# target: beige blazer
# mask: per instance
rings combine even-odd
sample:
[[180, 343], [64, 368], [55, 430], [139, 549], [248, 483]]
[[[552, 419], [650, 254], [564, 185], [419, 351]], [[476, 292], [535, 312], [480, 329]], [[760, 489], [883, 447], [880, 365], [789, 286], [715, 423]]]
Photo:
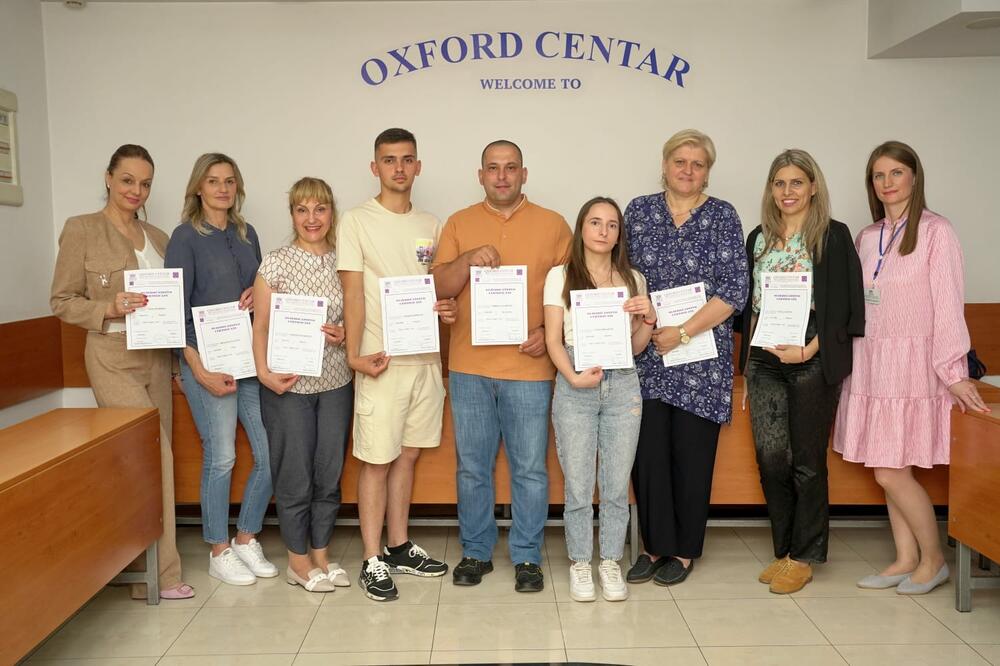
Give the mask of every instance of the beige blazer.
[[[124, 291], [124, 270], [137, 270], [138, 264], [132, 243], [115, 228], [102, 212], [68, 218], [60, 237], [50, 297], [50, 306], [54, 314], [65, 322], [93, 331], [106, 331], [108, 321], [104, 317], [108, 301], [112, 301], [117, 293]], [[145, 222], [139, 222], [159, 256], [163, 257], [169, 237], [161, 230]]]

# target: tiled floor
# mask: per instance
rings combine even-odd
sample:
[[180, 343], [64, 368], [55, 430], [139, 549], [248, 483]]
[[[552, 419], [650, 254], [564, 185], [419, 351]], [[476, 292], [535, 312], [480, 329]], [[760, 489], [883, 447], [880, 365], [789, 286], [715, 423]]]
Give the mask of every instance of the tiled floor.
[[[548, 584], [542, 594], [514, 594], [513, 573], [503, 538], [494, 556], [496, 570], [477, 588], [455, 588], [449, 576], [432, 580], [398, 575], [401, 601], [381, 605], [366, 599], [355, 587], [362, 549], [356, 528], [339, 528], [330, 552], [347, 567], [355, 585], [328, 595], [313, 595], [285, 584], [283, 576], [248, 587], [223, 586], [206, 575], [207, 553], [198, 528], [182, 527], [178, 534], [188, 582], [198, 588], [196, 599], [151, 607], [129, 599], [124, 588], [106, 588], [31, 657], [31, 664], [185, 665], [398, 664], [571, 661], [645, 665], [724, 664], [898, 664], [1000, 665], [1000, 590], [975, 591], [973, 613], [957, 613], [951, 584], [921, 598], [905, 598], [891, 592], [856, 589], [854, 581], [884, 565], [893, 552], [888, 528], [833, 528], [829, 563], [816, 567], [815, 580], [800, 593], [785, 597], [772, 596], [755, 578], [772, 553], [767, 528], [710, 528], [703, 558], [684, 585], [668, 589], [650, 584], [631, 586], [632, 598], [624, 603], [577, 603], [569, 600], [565, 546], [561, 529], [549, 529], [543, 566]], [[461, 555], [455, 528], [416, 528], [413, 539], [454, 566]], [[270, 527], [262, 538], [267, 554], [284, 570], [286, 558], [276, 530]]]

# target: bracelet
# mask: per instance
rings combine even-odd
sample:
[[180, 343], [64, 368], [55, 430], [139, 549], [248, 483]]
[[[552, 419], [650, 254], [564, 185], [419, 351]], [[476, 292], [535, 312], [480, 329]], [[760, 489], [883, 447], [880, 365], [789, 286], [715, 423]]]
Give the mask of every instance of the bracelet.
[[647, 320], [644, 316], [643, 318], [643, 322], [648, 325], [651, 326], [655, 327], [657, 322], [655, 319], [652, 321]]

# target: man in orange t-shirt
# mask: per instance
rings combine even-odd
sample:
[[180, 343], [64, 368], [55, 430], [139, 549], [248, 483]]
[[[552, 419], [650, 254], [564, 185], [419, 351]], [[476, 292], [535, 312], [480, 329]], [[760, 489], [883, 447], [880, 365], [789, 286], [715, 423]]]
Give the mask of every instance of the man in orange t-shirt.
[[[452, 574], [456, 585], [475, 585], [493, 569], [492, 554], [498, 537], [494, 513], [494, 467], [502, 437], [511, 471], [512, 525], [509, 540], [510, 557], [515, 566], [515, 589], [520, 592], [541, 591], [545, 585], [540, 567], [544, 524], [548, 511], [548, 484], [546, 458], [554, 368], [546, 353], [543, 324], [543, 285], [549, 269], [566, 261], [573, 234], [562, 215], [529, 202], [520, 190], [528, 178], [520, 148], [510, 140], [491, 142], [483, 151], [479, 179], [485, 190], [486, 199], [452, 215], [443, 229], [432, 267], [439, 298], [458, 298], [458, 315], [451, 332], [449, 359], [449, 385], [457, 451], [458, 509], [463, 558]], [[527, 265], [527, 338], [519, 345], [472, 346], [470, 272], [471, 266]]]

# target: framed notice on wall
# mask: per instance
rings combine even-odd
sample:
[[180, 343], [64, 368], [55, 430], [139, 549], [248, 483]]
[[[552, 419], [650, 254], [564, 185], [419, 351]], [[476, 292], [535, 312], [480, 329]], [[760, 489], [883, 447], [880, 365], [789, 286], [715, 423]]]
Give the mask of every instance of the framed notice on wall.
[[23, 195], [17, 159], [16, 126], [17, 98], [14, 93], [0, 89], [0, 204], [20, 206], [23, 202]]

